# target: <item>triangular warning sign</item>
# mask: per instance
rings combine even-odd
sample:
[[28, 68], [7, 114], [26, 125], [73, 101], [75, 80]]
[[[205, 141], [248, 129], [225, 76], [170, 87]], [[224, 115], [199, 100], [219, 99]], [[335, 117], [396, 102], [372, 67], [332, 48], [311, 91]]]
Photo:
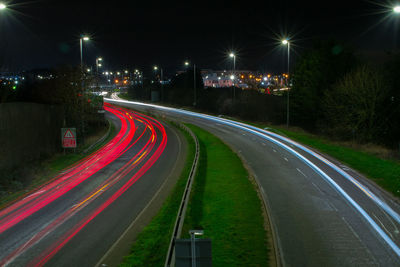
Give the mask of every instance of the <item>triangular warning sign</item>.
[[74, 138], [74, 137], [71, 131], [69, 129], [65, 132], [64, 137], [65, 138]]

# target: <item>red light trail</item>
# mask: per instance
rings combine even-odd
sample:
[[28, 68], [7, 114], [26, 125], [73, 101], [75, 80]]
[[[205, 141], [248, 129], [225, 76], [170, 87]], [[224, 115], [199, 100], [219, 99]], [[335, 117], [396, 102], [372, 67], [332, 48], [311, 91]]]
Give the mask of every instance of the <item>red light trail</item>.
[[[167, 143], [167, 137], [166, 132], [162, 124], [152, 118], [126, 109], [113, 106], [105, 103], [105, 109], [117, 117], [121, 123], [121, 127], [117, 135], [101, 149], [82, 160], [66, 171], [24, 198], [14, 203], [0, 212], [0, 235], [45, 207], [49, 205], [72, 190], [78, 190], [77, 186], [90, 180], [95, 174], [120, 157], [125, 156], [135, 150], [134, 155], [129, 155], [129, 159], [117, 170], [94, 188], [87, 194], [81, 196], [75, 204], [60, 214], [46, 225], [39, 229], [26, 241], [0, 260], [2, 266], [10, 263], [69, 219], [93, 203], [100, 196], [106, 196], [105, 192], [111, 194], [103, 202], [94, 207], [72, 227], [63, 233], [49, 246], [40, 253], [38, 257], [32, 260], [28, 266], [41, 266], [49, 260], [81, 230], [99, 214], [117, 200], [147, 172], [159, 158], [163, 152]], [[124, 180], [123, 184], [119, 183]]]

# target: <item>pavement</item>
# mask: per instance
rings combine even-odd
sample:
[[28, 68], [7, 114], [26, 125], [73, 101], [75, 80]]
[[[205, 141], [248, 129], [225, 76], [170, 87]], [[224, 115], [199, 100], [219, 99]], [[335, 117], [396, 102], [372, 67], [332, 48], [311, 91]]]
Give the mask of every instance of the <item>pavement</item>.
[[[117, 135], [102, 148], [74, 166], [66, 170], [50, 181], [25, 197], [0, 211], [0, 266], [94, 266], [102, 261], [109, 261], [108, 266], [117, 266], [123, 255], [113, 252], [113, 248], [123, 253], [127, 253], [136, 235], [157, 211], [173, 186], [185, 160], [185, 142], [183, 137], [169, 126], [156, 120], [129, 110], [105, 104], [108, 118], [116, 125]], [[104, 259], [104, 255], [111, 256]]]
[[285, 266], [400, 266], [400, 215], [400, 208], [398, 200], [352, 169], [309, 148], [277, 134], [248, 125], [217, 117], [184, 110], [137, 102], [124, 101], [113, 95], [111, 99], [106, 99], [106, 102], [120, 105], [144, 112], [154, 113], [167, 118], [196, 125], [216, 135], [236, 151], [245, 161], [259, 185], [271, 222], [276, 252], [280, 265]]

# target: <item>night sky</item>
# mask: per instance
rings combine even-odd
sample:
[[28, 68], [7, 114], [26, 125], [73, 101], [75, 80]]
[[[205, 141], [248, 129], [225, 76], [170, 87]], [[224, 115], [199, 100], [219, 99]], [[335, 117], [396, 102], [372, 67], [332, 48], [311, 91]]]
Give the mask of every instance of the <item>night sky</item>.
[[390, 11], [395, 2], [388, 1], [265, 1], [261, 2], [249, 1], [213, 1], [187, 1], [180, 3], [169, 1], [158, 2], [148, 1], [61, 1], [37, 0], [39, 1], [8, 1], [10, 8], [0, 14], [0, 58], [3, 62], [3, 70], [25, 70], [35, 68], [45, 68], [68, 64], [79, 64], [79, 37], [81, 33], [88, 33], [93, 39], [84, 46], [84, 59], [86, 64], [94, 65], [96, 56], [102, 56], [105, 61], [105, 70], [128, 68], [150, 69], [155, 64], [162, 66], [167, 72], [172, 73], [181, 67], [185, 59], [189, 59], [202, 68], [223, 69], [231, 69], [231, 61], [226, 55], [231, 49], [237, 52], [237, 68], [275, 72], [279, 72], [285, 69], [285, 49], [278, 40], [287, 35], [291, 39], [294, 59], [317, 38], [334, 38], [345, 42], [365, 54], [379, 60], [384, 52], [395, 48], [400, 14], [396, 15]]

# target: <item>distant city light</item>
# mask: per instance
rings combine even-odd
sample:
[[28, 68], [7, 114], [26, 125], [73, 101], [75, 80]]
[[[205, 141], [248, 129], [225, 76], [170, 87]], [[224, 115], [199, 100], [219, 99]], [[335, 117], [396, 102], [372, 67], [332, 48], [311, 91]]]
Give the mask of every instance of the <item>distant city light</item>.
[[100, 63], [99, 62], [98, 67], [102, 67], [102, 64]]
[[125, 70], [125, 74], [128, 74], [128, 70]]
[[233, 76], [232, 74], [230, 77], [231, 80], [234, 80], [235, 78], [234, 74]]
[[400, 13], [400, 6], [395, 6], [393, 9], [394, 12], [396, 13]]
[[269, 79], [266, 77], [264, 77], [264, 81], [267, 81]]
[[90, 72], [91, 70], [92, 69], [87, 69], [87, 72]]

